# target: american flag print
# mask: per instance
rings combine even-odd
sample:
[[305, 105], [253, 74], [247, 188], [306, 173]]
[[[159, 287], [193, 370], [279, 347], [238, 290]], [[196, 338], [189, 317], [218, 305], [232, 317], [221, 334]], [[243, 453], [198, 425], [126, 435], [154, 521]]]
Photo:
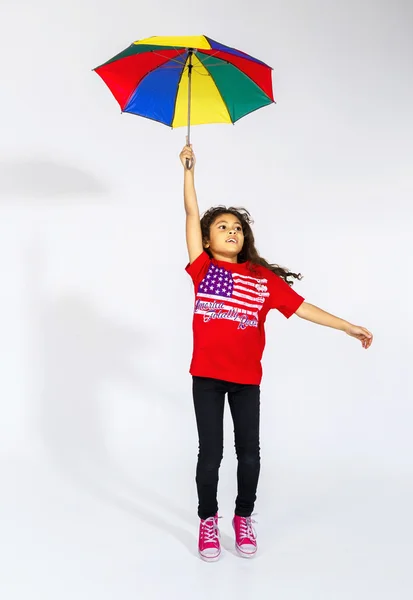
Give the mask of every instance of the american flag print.
[[262, 309], [265, 301], [269, 296], [267, 284], [267, 279], [261, 279], [239, 274], [211, 264], [206, 275], [199, 285], [196, 297], [195, 313], [204, 316], [204, 322], [219, 318], [228, 319], [239, 323], [238, 328], [243, 329], [247, 327], [258, 327], [259, 313]]

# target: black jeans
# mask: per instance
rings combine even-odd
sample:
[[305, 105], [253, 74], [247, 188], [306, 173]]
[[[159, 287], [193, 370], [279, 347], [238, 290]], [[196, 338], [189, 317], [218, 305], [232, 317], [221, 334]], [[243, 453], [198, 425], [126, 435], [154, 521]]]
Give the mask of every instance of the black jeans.
[[225, 397], [227, 393], [234, 426], [235, 448], [238, 461], [237, 477], [238, 493], [235, 504], [235, 515], [249, 517], [253, 512], [260, 469], [259, 422], [260, 414], [260, 385], [245, 385], [209, 378], [193, 377], [193, 396], [199, 441], [199, 450], [196, 474], [196, 480], [198, 496], [198, 515], [202, 520], [216, 514], [218, 510], [217, 493], [219, 469], [223, 455], [223, 422]]

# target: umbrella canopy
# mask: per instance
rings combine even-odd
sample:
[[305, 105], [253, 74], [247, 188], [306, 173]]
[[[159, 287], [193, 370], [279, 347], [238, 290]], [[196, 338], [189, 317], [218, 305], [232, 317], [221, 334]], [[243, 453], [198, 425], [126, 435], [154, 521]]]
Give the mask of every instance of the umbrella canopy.
[[274, 102], [272, 83], [272, 68], [256, 58], [217, 42], [206, 36], [154, 37], [134, 42], [122, 52], [94, 70], [106, 84], [119, 104], [122, 112], [131, 113], [157, 121], [173, 128], [210, 123], [234, 123], [249, 113]]

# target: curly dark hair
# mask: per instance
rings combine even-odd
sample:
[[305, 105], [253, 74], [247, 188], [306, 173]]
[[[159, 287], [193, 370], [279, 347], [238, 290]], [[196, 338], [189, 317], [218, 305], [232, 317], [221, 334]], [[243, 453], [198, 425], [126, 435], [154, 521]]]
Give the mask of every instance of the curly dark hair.
[[[253, 222], [250, 214], [246, 209], [242, 208], [227, 207], [220, 205], [209, 209], [204, 213], [201, 219], [201, 229], [204, 244], [209, 239], [211, 226], [220, 215], [225, 214], [230, 214], [236, 217], [240, 222], [242, 226], [244, 237], [244, 244], [242, 249], [238, 256], [238, 263], [244, 263], [249, 261], [251, 265], [251, 271], [254, 272], [254, 265], [258, 265], [267, 268], [281, 278], [292, 287], [294, 282], [289, 280], [291, 278], [300, 280], [302, 277], [301, 273], [295, 273], [278, 265], [269, 263], [259, 255], [255, 245], [254, 237], [251, 226]], [[212, 254], [209, 248], [204, 248], [208, 255], [212, 258]]]

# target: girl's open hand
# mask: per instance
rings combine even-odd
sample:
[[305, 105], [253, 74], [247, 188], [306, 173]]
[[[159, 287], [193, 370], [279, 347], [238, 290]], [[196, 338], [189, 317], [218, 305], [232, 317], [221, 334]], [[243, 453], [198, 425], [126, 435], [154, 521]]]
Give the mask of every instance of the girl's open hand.
[[372, 345], [373, 337], [372, 333], [365, 328], [355, 325], [349, 324], [345, 331], [348, 335], [357, 339], [361, 341], [364, 349], [367, 349]]
[[180, 158], [181, 162], [185, 169], [186, 169], [186, 160], [188, 159], [193, 162], [192, 163], [192, 167], [195, 166], [196, 160], [195, 155], [192, 148], [192, 144], [190, 145], [187, 143], [183, 149], [180, 154]]

